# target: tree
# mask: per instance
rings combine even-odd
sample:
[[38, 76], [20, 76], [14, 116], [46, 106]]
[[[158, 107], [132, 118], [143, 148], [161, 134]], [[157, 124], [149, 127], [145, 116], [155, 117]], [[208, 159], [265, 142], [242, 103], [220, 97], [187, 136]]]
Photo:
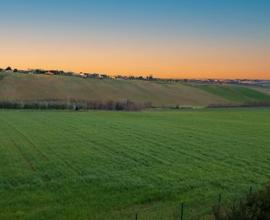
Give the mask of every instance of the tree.
[[11, 71], [12, 69], [10, 66], [5, 69], [7, 71]]
[[148, 77], [147, 75], [147, 80], [151, 81], [152, 80], [155, 78], [151, 75], [149, 75]]

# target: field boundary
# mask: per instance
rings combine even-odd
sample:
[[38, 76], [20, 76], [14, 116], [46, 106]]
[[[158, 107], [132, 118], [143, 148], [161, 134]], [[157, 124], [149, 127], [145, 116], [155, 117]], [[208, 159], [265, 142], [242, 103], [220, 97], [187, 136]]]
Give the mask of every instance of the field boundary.
[[[222, 193], [217, 194], [216, 199], [216, 201], [213, 201], [212, 206], [208, 207], [209, 208], [205, 207], [205, 210], [206, 208], [205, 214], [191, 215], [189, 214], [192, 213], [194, 209], [190, 209], [188, 203], [184, 201], [180, 201], [176, 206], [171, 209], [175, 220], [188, 220], [192, 219], [209, 220], [225, 220], [224, 216], [225, 212], [229, 212], [229, 210], [235, 211], [233, 210], [235, 210], [237, 206], [242, 205], [245, 200], [259, 192], [256, 191], [254, 186], [250, 186], [246, 192], [244, 193], [239, 197], [233, 200], [227, 201], [226, 202], [223, 198]], [[144, 210], [141, 211], [139, 210], [133, 213], [135, 220], [145, 219], [144, 212], [146, 211]], [[150, 211], [151, 208], [146, 209]], [[167, 216], [162, 216], [165, 217]]]
[[124, 111], [139, 111], [147, 108], [151, 108], [152, 106], [153, 105], [149, 102], [145, 102], [141, 103], [137, 102], [134, 102], [130, 100], [114, 101], [109, 101], [105, 102], [99, 101], [77, 101], [73, 100], [69, 101], [59, 100], [50, 100], [46, 101], [41, 100], [43, 101], [0, 101], [0, 109], [45, 109], [56, 109], [65, 110], [63, 109], [72, 110], [101, 110]]
[[73, 101], [55, 100], [41, 101], [0, 101], [0, 109], [22, 109], [45, 110], [76, 110], [74, 111], [83, 110], [97, 110], [120, 111], [140, 111], [148, 109], [159, 110], [195, 110], [204, 109], [241, 108], [264, 107], [270, 107], [270, 102], [249, 102], [237, 104], [213, 104], [205, 106], [182, 106], [178, 105], [170, 107], [158, 107], [154, 106], [149, 102], [140, 103], [129, 100], [119, 101], [109, 101], [105, 102], [99, 101]]

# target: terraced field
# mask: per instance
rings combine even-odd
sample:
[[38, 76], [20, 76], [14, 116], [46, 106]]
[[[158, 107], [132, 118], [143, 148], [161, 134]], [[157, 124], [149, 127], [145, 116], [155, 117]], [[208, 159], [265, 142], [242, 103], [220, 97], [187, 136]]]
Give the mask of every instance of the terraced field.
[[224, 202], [240, 197], [252, 185], [258, 187], [269, 181], [270, 157], [270, 109], [260, 109], [249, 109], [181, 111], [143, 112], [132, 113], [122, 112], [79, 112], [57, 111], [0, 111], [0, 219], [107, 219], [135, 219], [135, 213], [138, 213], [138, 219], [176, 219], [180, 202], [185, 202], [185, 219], [208, 213], [220, 192]]

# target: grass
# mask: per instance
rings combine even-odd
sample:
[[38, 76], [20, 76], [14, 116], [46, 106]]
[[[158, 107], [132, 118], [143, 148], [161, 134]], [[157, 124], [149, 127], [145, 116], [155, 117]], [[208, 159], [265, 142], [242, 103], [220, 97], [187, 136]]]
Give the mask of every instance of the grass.
[[209, 93], [200, 89], [191, 87], [180, 83], [165, 83], [144, 81], [132, 80], [108, 80], [86, 79], [82, 79], [78, 77], [53, 76], [39, 75], [31, 75], [16, 73], [8, 73], [4, 79], [0, 81], [0, 101], [11, 100], [24, 100], [28, 101], [47, 100], [68, 100], [72, 99], [79, 100], [118, 101], [125, 99], [129, 99], [135, 102], [150, 102], [157, 107], [165, 106], [170, 107], [178, 105], [197, 106], [206, 106], [210, 104], [222, 104], [228, 102], [225, 99], [214, 94]]
[[151, 102], [154, 107], [192, 106], [224, 105], [235, 104], [242, 104], [248, 102], [270, 102], [270, 92], [266, 89], [259, 89], [256, 87], [249, 87], [226, 85], [202, 85], [196, 84], [192, 86], [185, 83], [178, 83], [155, 81], [127, 80], [113, 80], [83, 79], [76, 77], [37, 75], [33, 75], [17, 73], [0, 73], [0, 101], [31, 101], [54, 100], [69, 101], [67, 100], [88, 101], [120, 101], [128, 99], [137, 103]]
[[219, 96], [224, 98], [225, 99], [235, 102], [243, 102], [241, 103], [250, 102], [269, 102], [270, 100], [270, 96], [262, 91], [258, 91], [252, 88], [253, 89], [246, 87], [240, 86], [224, 85], [226, 86], [216, 85], [202, 85], [198, 86], [195, 86], [202, 89], [203, 90], [208, 92]]
[[3, 80], [6, 75], [4, 73], [0, 73], [0, 81]]
[[270, 157], [270, 140], [269, 136], [270, 124], [270, 109], [264, 108], [250, 109], [178, 111], [146, 112], [94, 112], [42, 111], [16, 111], [0, 110], [0, 220], [19, 219], [26, 220], [35, 219], [135, 219], [135, 213], [139, 212], [139, 219], [173, 219], [179, 212], [179, 202], [185, 202], [185, 218], [206, 214], [217, 199], [218, 194], [222, 193], [222, 201], [229, 201], [242, 195], [251, 185], [259, 187], [269, 181]]
[[256, 90], [263, 93], [268, 94], [270, 97], [270, 83], [269, 86], [261, 87], [255, 87]]

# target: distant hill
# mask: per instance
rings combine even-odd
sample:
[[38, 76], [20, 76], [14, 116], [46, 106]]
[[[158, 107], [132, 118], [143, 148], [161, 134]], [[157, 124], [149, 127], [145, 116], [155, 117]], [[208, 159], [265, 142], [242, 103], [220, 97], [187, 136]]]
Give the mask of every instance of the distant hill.
[[270, 97], [267, 91], [255, 89], [251, 87], [244, 87], [228, 85], [193, 85], [177, 82], [153, 81], [134, 80], [92, 79], [84, 79], [77, 77], [40, 75], [15, 73], [1, 73], [0, 74], [0, 101], [18, 101], [67, 100], [75, 100], [92, 101], [96, 100], [103, 101], [118, 101], [128, 99], [137, 102], [151, 102], [154, 107], [172, 107], [177, 105], [182, 106], [205, 106], [213, 104], [215, 105], [238, 104], [250, 101], [254, 101], [258, 102], [265, 101], [270, 102]]

